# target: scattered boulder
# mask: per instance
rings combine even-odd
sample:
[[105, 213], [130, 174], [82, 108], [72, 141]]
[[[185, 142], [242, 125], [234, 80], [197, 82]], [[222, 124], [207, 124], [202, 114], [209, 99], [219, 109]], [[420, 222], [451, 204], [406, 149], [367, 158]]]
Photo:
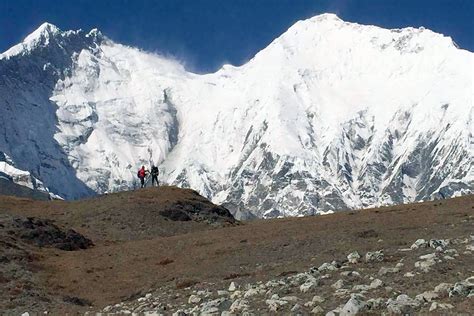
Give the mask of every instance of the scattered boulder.
[[469, 278], [464, 281], [458, 282], [449, 290], [449, 297], [457, 297], [455, 296], [466, 297], [470, 295], [470, 294], [474, 292], [474, 276]]
[[201, 302], [202, 298], [196, 295], [191, 295], [188, 300], [188, 303], [191, 304], [197, 304]]
[[411, 245], [410, 249], [415, 250], [415, 249], [424, 248], [428, 247], [428, 243], [423, 239], [418, 239]]
[[342, 276], [356, 278], [360, 278], [361, 276], [359, 272], [355, 271], [344, 271], [339, 274]]
[[448, 246], [449, 244], [449, 239], [444, 239], [446, 240], [440, 239], [431, 239], [429, 242], [429, 246], [432, 248], [436, 249], [440, 248], [442, 250]]
[[341, 279], [338, 280], [338, 281], [333, 284], [332, 283], [332, 287], [336, 289], [340, 289], [344, 287], [344, 281]]
[[254, 288], [251, 288], [247, 290], [244, 295], [244, 298], [248, 298], [258, 295], [260, 293], [258, 289]]
[[315, 306], [311, 311], [312, 314], [320, 315], [324, 314], [324, 310], [319, 306]]
[[235, 282], [231, 282], [229, 287], [228, 290], [228, 291], [232, 292], [236, 291], [237, 287]]
[[450, 289], [453, 287], [453, 284], [447, 283], [441, 283], [435, 287], [434, 290], [435, 293], [438, 294], [439, 297], [444, 298], [448, 296], [449, 294]]
[[388, 300], [387, 305], [387, 310], [389, 313], [398, 314], [411, 314], [418, 308], [420, 304], [419, 302], [415, 300], [410, 298], [408, 295], [403, 294], [398, 296], [395, 300], [391, 299]]
[[208, 314], [219, 313], [230, 308], [231, 304], [231, 302], [227, 299], [223, 298], [220, 298], [206, 302], [201, 305], [201, 311], [200, 309], [201, 314]]
[[327, 272], [339, 270], [337, 269], [341, 266], [337, 266], [339, 265], [334, 261], [331, 263], [323, 263], [318, 269], [318, 271], [322, 273], [323, 272]]
[[383, 276], [390, 273], [397, 273], [401, 270], [397, 267], [392, 268], [382, 267], [381, 267], [378, 273], [378, 275]]
[[371, 289], [375, 289], [381, 287], [383, 285], [383, 281], [379, 280], [381, 279], [376, 279], [371, 282], [370, 287]]
[[283, 300], [275, 299], [270, 299], [265, 301], [268, 306], [270, 311], [272, 312], [276, 312], [283, 306], [287, 304], [288, 304], [288, 302]]
[[454, 308], [454, 306], [450, 304], [446, 303], [443, 303], [433, 302], [430, 307], [429, 310], [430, 312], [434, 311], [438, 309], [442, 310], [446, 310]]
[[420, 294], [416, 295], [415, 299], [423, 303], [426, 302], [430, 302], [439, 297], [439, 296], [436, 292], [432, 291], [427, 291]]
[[314, 297], [313, 295], [312, 302], [318, 303], [322, 303], [326, 300], [320, 296], [316, 295]]
[[230, 307], [230, 312], [235, 313], [239, 313], [239, 312], [247, 310], [249, 307], [249, 301], [244, 299], [238, 299], [234, 301]]
[[378, 250], [380, 251], [371, 252], [367, 252], [365, 257], [365, 261], [369, 263], [370, 262], [382, 262], [384, 259], [384, 255], [383, 250]]
[[301, 305], [299, 305], [298, 303], [296, 304], [291, 308], [291, 312], [295, 312], [293, 313], [300, 311], [302, 309]]
[[347, 316], [356, 315], [363, 312], [366, 308], [366, 303], [363, 296], [354, 293], [344, 306], [340, 312], [339, 316]]
[[359, 262], [361, 258], [361, 256], [357, 251], [353, 251], [355, 252], [350, 253], [347, 257], [349, 263], [355, 264]]

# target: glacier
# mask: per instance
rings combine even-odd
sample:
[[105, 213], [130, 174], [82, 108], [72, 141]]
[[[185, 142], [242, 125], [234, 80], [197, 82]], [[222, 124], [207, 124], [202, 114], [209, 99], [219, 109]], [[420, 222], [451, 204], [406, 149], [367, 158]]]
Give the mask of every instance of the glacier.
[[333, 14], [324, 14], [296, 23], [242, 66], [225, 65], [215, 73], [197, 74], [189, 72], [179, 61], [113, 42], [96, 29], [89, 31], [63, 31], [46, 22], [22, 42], [0, 55], [0, 150], [10, 157], [17, 167], [43, 182], [51, 192], [67, 199], [137, 188], [136, 171], [142, 165], [158, 164], [160, 171], [160, 182], [194, 189], [213, 201], [228, 207], [237, 218], [264, 218], [323, 214], [340, 210], [396, 204], [451, 197], [473, 193], [474, 183], [473, 162], [474, 54], [457, 47], [451, 38], [423, 28], [385, 29], [374, 26], [345, 22]]

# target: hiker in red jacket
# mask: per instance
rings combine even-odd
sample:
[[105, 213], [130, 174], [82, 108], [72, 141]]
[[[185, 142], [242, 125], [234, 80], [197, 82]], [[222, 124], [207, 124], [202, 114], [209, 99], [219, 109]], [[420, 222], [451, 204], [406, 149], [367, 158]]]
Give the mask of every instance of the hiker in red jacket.
[[145, 186], [145, 178], [149, 171], [145, 169], [145, 166], [141, 166], [143, 167], [138, 171], [137, 175], [140, 180], [141, 184], [141, 188], [144, 188]]

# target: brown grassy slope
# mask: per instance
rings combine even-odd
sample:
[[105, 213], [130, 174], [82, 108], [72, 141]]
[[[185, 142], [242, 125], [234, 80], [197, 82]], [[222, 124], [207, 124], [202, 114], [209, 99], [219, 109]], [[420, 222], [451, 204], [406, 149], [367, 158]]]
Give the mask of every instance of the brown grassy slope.
[[[175, 287], [187, 282], [211, 283], [228, 283], [230, 278], [237, 278], [241, 282], [258, 279], [265, 280], [290, 271], [305, 271], [311, 266], [317, 266], [324, 262], [343, 258], [350, 252], [356, 250], [360, 252], [382, 249], [389, 253], [410, 245], [418, 238], [455, 238], [468, 236], [474, 232], [474, 195], [447, 200], [340, 213], [324, 216], [248, 222], [243, 225], [208, 230], [209, 226], [202, 223], [177, 222], [163, 221], [152, 214], [147, 199], [152, 199], [155, 206], [167, 202], [168, 196], [154, 197], [157, 191], [148, 190], [137, 192], [130, 192], [77, 202], [60, 202], [48, 203], [0, 198], [0, 211], [20, 214], [54, 218], [62, 224], [67, 224], [92, 239], [97, 244], [93, 248], [77, 252], [64, 252], [48, 249], [42, 250], [41, 269], [38, 273], [46, 289], [53, 294], [75, 296], [89, 300], [97, 307], [118, 302], [138, 292], [167, 285]], [[459, 266], [449, 272], [455, 278], [457, 269], [473, 266], [474, 261], [468, 258], [460, 261]], [[138, 231], [142, 222], [150, 222], [149, 231], [142, 236]], [[73, 306], [60, 306], [57, 310], [69, 309]], [[144, 204], [140, 207], [135, 207], [137, 200]], [[112, 220], [103, 220], [112, 216]]]
[[[96, 242], [101, 241], [117, 241], [143, 239], [169, 236], [207, 229], [210, 225], [205, 221], [171, 221], [159, 213], [168, 210], [176, 211], [188, 207], [199, 210], [201, 213], [223, 209], [214, 205], [194, 191], [175, 187], [160, 187], [117, 193], [76, 201], [40, 201], [4, 196], [0, 196], [0, 212], [10, 213], [19, 215], [53, 219], [59, 224], [68, 227], [72, 227], [88, 236]], [[227, 221], [224, 215], [218, 222], [222, 224]]]

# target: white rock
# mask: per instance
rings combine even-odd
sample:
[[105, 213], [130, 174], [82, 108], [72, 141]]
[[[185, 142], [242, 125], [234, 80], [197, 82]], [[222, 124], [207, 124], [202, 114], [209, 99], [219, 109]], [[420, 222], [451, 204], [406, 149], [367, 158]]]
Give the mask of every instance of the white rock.
[[322, 303], [326, 300], [320, 296], [316, 295], [314, 297], [313, 295], [312, 302], [318, 303]]
[[341, 279], [339, 280], [333, 284], [331, 286], [336, 289], [340, 289], [344, 287], [344, 281]]
[[449, 297], [454, 297], [458, 296], [465, 297], [469, 296], [471, 292], [474, 292], [474, 276], [469, 278], [468, 277], [465, 281], [457, 282], [449, 291]]
[[347, 302], [342, 309], [340, 313], [340, 316], [349, 316], [356, 315], [363, 312], [366, 307], [366, 304], [363, 296], [355, 294], [354, 293], [351, 297]]
[[355, 271], [344, 271], [340, 273], [341, 276], [352, 277], [356, 277], [360, 278], [361, 276], [359, 272]]
[[415, 274], [411, 272], [408, 272], [403, 275], [406, 277], [414, 277], [415, 275]]
[[319, 272], [334, 271], [338, 270], [337, 269], [337, 267], [331, 263], [323, 263], [318, 269]]
[[235, 290], [237, 291], [232, 292], [230, 296], [231, 299], [234, 300], [237, 298], [240, 298], [242, 296], [242, 292], [239, 290]]
[[371, 311], [381, 309], [385, 307], [385, 300], [382, 298], [377, 298], [375, 299], [369, 299], [366, 303], [369, 308]]
[[415, 241], [416, 242], [412, 244], [410, 248], [413, 250], [420, 248], [424, 248], [428, 246], [428, 243], [423, 239], [419, 239]]
[[361, 255], [356, 251], [355, 251], [347, 255], [347, 260], [348, 258], [349, 263], [355, 264], [359, 262], [361, 258]]
[[234, 283], [236, 282], [231, 282], [231, 284], [229, 286], [228, 291], [232, 292], [236, 290], [237, 288], [236, 284]]
[[269, 307], [270, 311], [275, 312], [277, 312], [280, 308], [281, 307], [289, 303], [286, 301], [280, 300], [276, 300], [268, 299], [270, 300], [266, 300], [266, 303]]
[[429, 245], [431, 248], [435, 248], [435, 249], [439, 247], [441, 248], [441, 250], [445, 248], [449, 245], [449, 239], [444, 239], [446, 240], [441, 239], [437, 240], [438, 239], [432, 239], [429, 241]]
[[305, 293], [315, 288], [319, 285], [319, 281], [315, 278], [311, 276], [309, 277], [308, 277], [305, 283], [300, 286], [300, 291], [304, 293]]
[[291, 308], [291, 312], [295, 312], [300, 311], [302, 307], [298, 303], [296, 304]]
[[191, 295], [188, 300], [188, 303], [191, 304], [197, 304], [201, 302], [202, 300], [202, 298], [196, 295]]
[[367, 291], [371, 289], [372, 288], [368, 285], [354, 285], [352, 289], [354, 291]]
[[387, 310], [389, 313], [398, 314], [410, 314], [414, 312], [416, 308], [418, 308], [420, 304], [419, 302], [410, 298], [409, 296], [402, 294], [397, 297], [396, 300], [390, 299], [388, 300], [387, 305]]
[[467, 251], [474, 251], [474, 245], [467, 245], [466, 248]]
[[372, 289], [375, 289], [383, 285], [383, 283], [380, 279], [376, 279], [372, 281], [370, 285], [371, 290]]
[[454, 308], [454, 306], [450, 304], [444, 303], [433, 302], [430, 307], [429, 310], [431, 312], [436, 310], [437, 309], [444, 309], [442, 310], [450, 309]]
[[436, 253], [432, 253], [424, 255], [423, 255], [419, 257], [420, 259], [424, 260], [435, 259], [436, 257]]
[[324, 314], [324, 310], [319, 306], [315, 306], [311, 311], [312, 315], [313, 314], [319, 315]]
[[244, 298], [249, 298], [255, 296], [259, 294], [259, 290], [254, 288], [250, 288], [252, 289], [247, 290], [244, 295]]
[[434, 288], [434, 292], [438, 294], [441, 298], [447, 297], [449, 293], [449, 291], [453, 286], [453, 284], [447, 283], [441, 283]]
[[290, 302], [294, 302], [293, 303], [298, 301], [298, 298], [295, 296], [285, 296], [280, 299], [283, 300]]
[[383, 250], [378, 250], [380, 251], [371, 252], [367, 252], [365, 257], [365, 261], [368, 262], [380, 262], [384, 260], [384, 255]]
[[420, 294], [416, 295], [415, 299], [421, 302], [430, 302], [439, 297], [439, 296], [436, 292], [432, 291], [427, 291]]
[[230, 311], [233, 313], [240, 312], [248, 309], [249, 305], [249, 303], [247, 300], [243, 299], [236, 299], [232, 304], [230, 308]]
[[272, 300], [278, 300], [280, 298], [278, 294], [273, 294], [271, 297]]
[[224, 298], [217, 298], [219, 299], [212, 300], [201, 304], [201, 314], [211, 314], [220, 312], [220, 311], [229, 309], [232, 304], [230, 301]]
[[346, 297], [350, 296], [351, 293], [350, 290], [346, 289], [339, 289], [334, 292], [334, 296], [341, 297]]
[[399, 268], [395, 267], [393, 268], [381, 267], [378, 273], [378, 275], [382, 275], [381, 276], [385, 275], [389, 273], [397, 273], [401, 270]]
[[217, 293], [218, 296], [225, 296], [229, 295], [229, 292], [224, 290], [218, 290]]
[[434, 259], [428, 259], [430, 260], [423, 261], [419, 261], [415, 262], [415, 267], [423, 271], [423, 272], [427, 272], [431, 269], [429, 268], [437, 263], [436, 262]]

